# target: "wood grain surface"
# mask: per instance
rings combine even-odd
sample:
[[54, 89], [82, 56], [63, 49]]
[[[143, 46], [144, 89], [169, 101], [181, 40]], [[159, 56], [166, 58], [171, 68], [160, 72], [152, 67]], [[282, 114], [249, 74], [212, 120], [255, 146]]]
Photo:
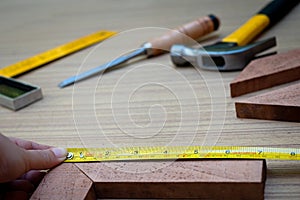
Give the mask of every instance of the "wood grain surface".
[[66, 199], [73, 200], [92, 200], [96, 198], [95, 193], [92, 186], [94, 182], [90, 179], [83, 173], [72, 163], [64, 163], [54, 169], [46, 175], [38, 187], [33, 194], [30, 199], [35, 200], [39, 200], [41, 199], [46, 200], [59, 199], [68, 200]]
[[278, 85], [295, 81], [300, 79], [300, 49], [295, 49], [287, 52], [281, 53], [252, 61], [230, 84], [230, 88], [231, 96], [234, 97], [249, 93], [268, 88]]
[[[172, 65], [168, 54], [147, 60], [138, 60], [100, 75], [96, 76], [70, 87], [59, 89], [56, 85], [66, 78], [109, 61], [118, 56], [138, 47], [146, 41], [166, 32], [168, 28], [176, 27], [210, 13], [220, 16], [221, 25], [218, 31], [200, 40], [202, 45], [212, 43], [229, 34], [260, 9], [267, 2], [258, 0], [248, 1], [231, 0], [223, 1], [212, 0], [168, 1], [160, 1], [156, 0], [144, 1], [133, 0], [112, 2], [100, 0], [79, 1], [75, 0], [71, 2], [54, 0], [41, 1], [23, 0], [0, 1], [0, 43], [1, 67], [3, 67], [93, 32], [104, 29], [118, 31], [120, 35], [92, 47], [51, 63], [17, 78], [20, 80], [29, 82], [42, 88], [44, 99], [16, 112], [0, 107], [0, 130], [3, 134], [61, 147], [91, 147], [145, 145], [232, 145], [286, 147], [300, 147], [300, 127], [298, 123], [236, 118], [234, 102], [245, 97], [230, 98], [229, 84], [240, 72], [221, 73], [199, 70], [192, 67], [176, 68]], [[267, 161], [268, 171], [265, 192], [265, 199], [300, 199], [300, 163], [293, 161]], [[278, 45], [276, 51], [281, 52], [299, 48], [300, 43], [299, 29], [300, 15], [299, 6], [281, 21], [261, 35], [258, 39], [276, 36]]]
[[95, 192], [98, 198], [132, 198], [179, 199], [189, 198], [198, 199], [264, 199], [264, 189], [266, 168], [263, 160], [204, 160], [200, 161], [180, 161], [158, 162], [134, 162], [86, 163], [79, 163], [75, 165], [94, 181]]
[[289, 86], [273, 91], [269, 92], [236, 102], [235, 104], [237, 115], [237, 117], [244, 118], [262, 119], [273, 120], [287, 121], [296, 122], [300, 122], [300, 115], [299, 117], [300, 109], [300, 83], [296, 84], [293, 84]]
[[56, 199], [67, 200], [71, 199], [86, 200], [109, 198], [118, 199], [130, 198], [165, 199], [181, 199], [185, 198], [202, 199], [264, 199], [264, 192], [266, 176], [266, 164], [264, 160], [204, 160], [200, 161], [147, 161], [141, 162], [137, 161], [131, 162], [111, 162], [89, 163], [64, 163], [48, 173], [31, 197], [32, 200], [39, 199]]

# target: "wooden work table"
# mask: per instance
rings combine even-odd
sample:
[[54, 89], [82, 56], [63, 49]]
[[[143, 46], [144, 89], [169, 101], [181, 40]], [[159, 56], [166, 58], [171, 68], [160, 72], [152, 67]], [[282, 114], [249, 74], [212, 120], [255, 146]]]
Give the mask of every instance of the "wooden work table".
[[[17, 79], [41, 86], [44, 99], [16, 112], [0, 107], [0, 130], [3, 134], [61, 147], [73, 147], [150, 145], [230, 145], [285, 147], [300, 147], [300, 123], [261, 120], [241, 119], [236, 118], [234, 104], [235, 100], [245, 98], [245, 95], [234, 99], [230, 97], [229, 84], [239, 72], [222, 73], [198, 70], [192, 67], [177, 68], [172, 65], [169, 54], [146, 60], [141, 60], [108, 72], [63, 89], [57, 87], [59, 82], [79, 72], [95, 67], [131, 50], [148, 40], [163, 33], [166, 28], [173, 28], [202, 16], [212, 13], [221, 18], [221, 26], [218, 31], [202, 39], [201, 44], [212, 43], [232, 32], [261, 8], [266, 1], [253, 0], [249, 1], [229, 0], [225, 1], [209, 0], [172, 1], [166, 0], [139, 1], [135, 0], [125, 1], [60, 1], [56, 0], [42, 1], [22, 1], [12, 0], [0, 2], [0, 42], [1, 68], [93, 32], [106, 29], [121, 32], [116, 37], [51, 63], [21, 76]], [[267, 161], [267, 178], [265, 192], [265, 199], [300, 199], [300, 162], [286, 161]], [[261, 35], [260, 39], [276, 36], [278, 45], [276, 49], [279, 53], [300, 47], [300, 8], [299, 6], [275, 26]]]

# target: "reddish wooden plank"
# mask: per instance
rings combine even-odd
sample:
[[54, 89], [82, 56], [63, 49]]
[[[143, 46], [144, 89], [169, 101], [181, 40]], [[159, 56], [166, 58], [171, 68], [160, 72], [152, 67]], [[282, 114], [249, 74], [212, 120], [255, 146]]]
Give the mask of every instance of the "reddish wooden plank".
[[73, 164], [69, 163], [64, 163], [49, 172], [44, 178], [38, 187], [33, 194], [30, 199], [33, 200], [54, 200], [52, 199], [61, 200], [92, 200], [96, 199], [96, 197], [92, 187], [93, 182], [84, 174]]
[[94, 186], [96, 194], [98, 198], [174, 198], [221, 199], [264, 199], [264, 189], [266, 168], [264, 160], [207, 160], [189, 161], [164, 162], [118, 162], [96, 163], [80, 163], [76, 164], [82, 171], [94, 181]]
[[253, 118], [257, 119], [278, 120], [287, 121], [300, 122], [300, 83], [299, 83], [286, 87], [277, 90], [252, 97], [245, 100], [239, 101], [235, 103], [237, 117], [242, 118]]
[[259, 90], [271, 87], [277, 85], [298, 80], [300, 79], [300, 49], [296, 49], [291, 51], [270, 56], [255, 60], [254, 60], [233, 80], [230, 84], [231, 96], [234, 97]]

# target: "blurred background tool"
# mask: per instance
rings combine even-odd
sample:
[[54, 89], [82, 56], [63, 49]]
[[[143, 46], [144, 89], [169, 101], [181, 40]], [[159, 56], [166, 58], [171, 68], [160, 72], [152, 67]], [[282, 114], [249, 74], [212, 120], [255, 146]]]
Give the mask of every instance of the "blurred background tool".
[[103, 71], [109, 68], [111, 68], [126, 62], [127, 61], [138, 56], [145, 55], [148, 57], [156, 56], [161, 54], [165, 52], [170, 49], [173, 44], [182, 44], [186, 43], [185, 38], [187, 36], [193, 39], [197, 39], [201, 37], [218, 29], [219, 25], [219, 20], [216, 16], [212, 15], [207, 16], [203, 17], [184, 25], [179, 27], [176, 29], [171, 31], [160, 37], [154, 39], [142, 45], [141, 47], [127, 55], [122, 56], [112, 61], [100, 66], [87, 71], [75, 76], [73, 76], [61, 82], [58, 86], [61, 88], [65, 87], [79, 81], [87, 78]]
[[276, 43], [274, 37], [257, 43], [249, 44], [252, 41], [264, 30], [275, 24], [294, 8], [299, 2], [299, 0], [274, 0], [269, 3], [259, 12], [248, 20], [245, 24], [218, 43], [198, 49], [190, 48], [183, 45], [174, 45], [171, 49], [171, 58], [173, 63], [178, 66], [184, 66], [188, 64], [192, 64], [197, 67], [205, 69], [214, 70], [225, 71], [238, 70], [242, 69], [253, 59], [255, 55], [275, 45]]
[[83, 37], [82, 37], [70, 42], [54, 48], [26, 59], [0, 69], [0, 75], [2, 76], [9, 77], [13, 77], [24, 73], [32, 70], [43, 65], [65, 56], [92, 45], [104, 40], [113, 35], [117, 32], [102, 30]]
[[40, 87], [32, 85], [31, 84], [15, 80], [14, 79], [0, 76], [0, 105], [11, 109], [16, 111], [38, 100], [42, 99], [42, 92]]

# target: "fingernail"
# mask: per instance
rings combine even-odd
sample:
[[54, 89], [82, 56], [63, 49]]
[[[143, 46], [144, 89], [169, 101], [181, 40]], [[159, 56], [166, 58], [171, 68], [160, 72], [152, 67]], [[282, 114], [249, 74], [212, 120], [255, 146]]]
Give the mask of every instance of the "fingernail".
[[54, 153], [57, 158], [66, 158], [67, 154], [67, 150], [63, 148], [52, 148], [53, 153]]

